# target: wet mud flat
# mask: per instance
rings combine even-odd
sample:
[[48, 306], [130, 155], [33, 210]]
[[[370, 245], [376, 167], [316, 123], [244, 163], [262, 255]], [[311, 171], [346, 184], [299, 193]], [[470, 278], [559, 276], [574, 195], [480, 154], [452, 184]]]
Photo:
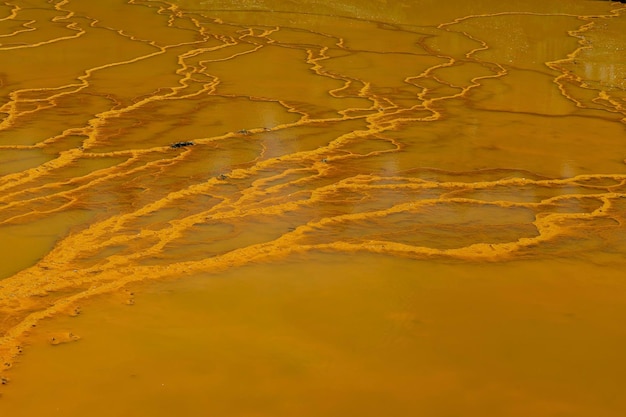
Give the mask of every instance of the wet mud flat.
[[624, 413], [623, 330], [626, 306], [622, 277], [626, 259], [626, 110], [624, 5], [600, 1], [525, 1], [515, 5], [498, 2], [398, 3], [391, 6], [306, 3], [306, 9], [286, 1], [249, 4], [110, 0], [105, 2], [7, 2], [0, 6], [0, 336], [0, 410], [15, 415], [40, 415], [48, 410], [61, 415], [166, 415], [401, 415], [409, 413], [518, 416], [618, 416]]
[[[356, 413], [367, 415], [418, 413], [480, 415], [491, 412], [509, 416], [595, 415], [618, 416], [624, 408], [622, 348], [626, 337], [614, 320], [625, 313], [621, 295], [625, 289], [620, 267], [604, 267], [601, 273], [581, 261], [533, 261], [493, 264], [423, 263], [371, 255], [341, 256], [328, 254], [297, 257], [280, 265], [249, 266], [219, 274], [135, 287], [128, 293], [93, 299], [77, 317], [66, 315], [42, 322], [28, 339], [29, 343], [4, 391], [3, 406], [21, 417], [51, 412], [61, 415], [128, 415], [180, 413], [190, 415], [341, 415]], [[51, 338], [71, 332], [80, 340], [52, 346]]]

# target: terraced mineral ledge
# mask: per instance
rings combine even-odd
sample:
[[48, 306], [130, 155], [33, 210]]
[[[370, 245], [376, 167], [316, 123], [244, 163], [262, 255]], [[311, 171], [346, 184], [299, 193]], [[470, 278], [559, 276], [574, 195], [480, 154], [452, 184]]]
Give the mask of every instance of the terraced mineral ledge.
[[215, 1], [72, 1], [0, 1], [0, 414], [9, 416], [58, 415], [320, 416], [372, 415], [487, 416], [622, 416], [626, 411], [626, 363], [622, 354], [626, 341], [626, 133], [626, 5], [607, 1], [576, 0], [367, 2]]

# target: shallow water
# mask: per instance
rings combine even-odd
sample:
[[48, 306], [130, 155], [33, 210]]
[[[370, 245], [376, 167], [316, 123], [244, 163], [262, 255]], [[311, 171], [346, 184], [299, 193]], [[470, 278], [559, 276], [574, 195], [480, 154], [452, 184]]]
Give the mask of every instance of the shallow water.
[[626, 337], [621, 325], [626, 315], [623, 274], [626, 263], [626, 36], [625, 5], [602, 1], [430, 2], [382, 4], [262, 2], [175, 2], [109, 0], [104, 2], [6, 2], [0, 6], [0, 352], [3, 365], [0, 410], [26, 416], [58, 411], [60, 415], [303, 415], [454, 415], [623, 416], [624, 362], [619, 353]]

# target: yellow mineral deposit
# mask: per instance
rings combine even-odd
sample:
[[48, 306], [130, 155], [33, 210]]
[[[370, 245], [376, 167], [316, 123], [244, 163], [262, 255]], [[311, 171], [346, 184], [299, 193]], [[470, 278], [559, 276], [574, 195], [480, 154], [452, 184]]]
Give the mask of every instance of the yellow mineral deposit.
[[0, 2], [0, 409], [0, 416], [383, 416], [615, 417], [626, 415], [626, 279], [626, 4], [598, 0], [448, 1], [302, 1], [12, 0]]

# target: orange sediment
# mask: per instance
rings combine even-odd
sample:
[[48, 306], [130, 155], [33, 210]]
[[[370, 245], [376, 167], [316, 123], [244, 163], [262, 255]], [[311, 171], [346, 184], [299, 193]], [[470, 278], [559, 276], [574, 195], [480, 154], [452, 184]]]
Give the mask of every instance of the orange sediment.
[[[379, 21], [373, 18], [287, 12], [193, 10], [170, 2], [109, 0], [105, 5], [36, 1], [30, 6], [0, 5], [0, 106], [0, 229], [12, 227], [26, 237], [55, 216], [87, 212], [86, 220], [68, 221], [59, 235], [51, 235], [17, 271], [0, 269], [0, 367], [9, 368], [20, 351], [24, 336], [43, 319], [70, 312], [86, 298], [119, 290], [132, 283], [218, 271], [258, 263], [269, 263], [307, 252], [372, 253], [421, 260], [439, 259], [469, 262], [506, 262], [524, 258], [573, 257], [589, 249], [570, 242], [589, 241], [593, 251], [610, 247], [622, 263], [626, 225], [625, 65], [605, 74], [596, 70], [608, 52], [602, 46], [626, 48], [625, 35], [610, 36], [624, 21], [624, 7], [596, 3], [577, 14], [527, 10], [471, 13], [433, 24]], [[506, 39], [490, 33], [490, 23], [510, 19], [532, 30], [558, 20], [557, 27], [545, 29], [548, 45], [538, 53], [534, 44], [506, 48]], [[11, 247], [2, 246], [4, 264], [11, 263]], [[171, 143], [193, 140], [193, 145], [173, 150]], [[37, 58], [41, 66], [35, 71], [22, 61]], [[537, 109], [543, 99], [554, 103], [548, 112]], [[53, 17], [39, 21], [28, 17], [44, 11]], [[520, 94], [536, 86], [536, 93]]]

